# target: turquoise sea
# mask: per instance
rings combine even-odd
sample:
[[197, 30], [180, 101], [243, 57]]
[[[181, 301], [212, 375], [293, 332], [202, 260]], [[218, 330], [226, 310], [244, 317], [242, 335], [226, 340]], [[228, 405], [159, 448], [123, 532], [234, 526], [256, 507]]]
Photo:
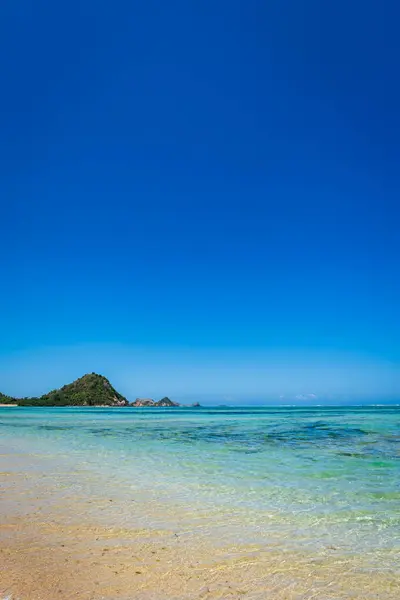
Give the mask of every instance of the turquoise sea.
[[[12, 457], [35, 457], [39, 460], [26, 461], [26, 468], [50, 473], [61, 496], [66, 488], [77, 496], [109, 497], [118, 501], [118, 511], [98, 511], [98, 516], [119, 524], [174, 528], [189, 537], [203, 535], [219, 544], [234, 540], [240, 543], [315, 553], [336, 552], [338, 556], [364, 556], [371, 568], [399, 569], [400, 543], [400, 407], [296, 408], [292, 407], [264, 408], [238, 408], [161, 409], [101, 408], [0, 408], [0, 443], [9, 455], [10, 469], [14, 468]], [[21, 462], [15, 461], [15, 470], [21, 469]]]

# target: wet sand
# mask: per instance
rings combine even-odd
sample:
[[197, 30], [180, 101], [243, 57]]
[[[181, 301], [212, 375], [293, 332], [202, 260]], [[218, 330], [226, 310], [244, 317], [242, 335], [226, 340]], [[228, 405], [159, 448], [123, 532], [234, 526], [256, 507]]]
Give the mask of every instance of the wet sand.
[[166, 534], [157, 536], [152, 532], [115, 530], [93, 526], [68, 526], [33, 522], [29, 519], [14, 519], [2, 525], [0, 550], [2, 567], [1, 582], [2, 595], [23, 600], [86, 599], [195, 599], [256, 599], [267, 598], [283, 600], [308, 599], [366, 598], [394, 599], [399, 597], [399, 585], [394, 576], [378, 574], [371, 578], [371, 573], [364, 573], [349, 561], [345, 565], [340, 561], [314, 560], [312, 564], [309, 557], [260, 553], [257, 548], [232, 547], [221, 550], [210, 547], [192, 548]]
[[[398, 600], [400, 593], [399, 579], [392, 570], [378, 570], [358, 556], [346, 557], [335, 555], [335, 547], [328, 554], [320, 555], [285, 551], [281, 549], [239, 544], [221, 545], [203, 535], [186, 537], [183, 531], [135, 527], [123, 528], [105, 524], [110, 507], [118, 512], [118, 498], [92, 498], [65, 493], [60, 496], [58, 486], [53, 486], [51, 474], [43, 478], [33, 471], [6, 471], [7, 455], [0, 457], [1, 512], [0, 543], [0, 597], [15, 600], [114, 600], [198, 600], [266, 600], [327, 600], [352, 599]], [[132, 505], [132, 519], [134, 523], [135, 513], [139, 509]], [[27, 456], [20, 456], [21, 465]], [[14, 464], [19, 458], [13, 455]]]

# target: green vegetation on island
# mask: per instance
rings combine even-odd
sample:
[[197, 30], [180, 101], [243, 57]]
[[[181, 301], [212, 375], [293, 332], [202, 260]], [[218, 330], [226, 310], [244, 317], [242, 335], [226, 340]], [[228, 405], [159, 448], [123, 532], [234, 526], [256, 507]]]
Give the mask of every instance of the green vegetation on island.
[[0, 394], [0, 403], [4, 404], [11, 403], [15, 403], [21, 406], [123, 406], [128, 405], [128, 401], [119, 393], [114, 389], [110, 383], [104, 376], [93, 373], [87, 374], [70, 384], [64, 386], [39, 397], [31, 397], [12, 399], [14, 402], [5, 401], [10, 398]]
[[0, 405], [17, 404], [17, 399], [6, 395], [1, 393], [0, 394]]
[[[105, 406], [120, 407], [124, 406], [137, 407], [178, 407], [181, 405], [165, 397], [158, 401], [147, 398], [138, 398], [130, 404], [127, 399], [114, 389], [108, 379], [101, 375], [95, 373], [87, 374], [71, 383], [60, 388], [52, 391], [39, 397], [34, 397], [16, 398], [0, 393], [0, 405], [37, 406], [57, 407], [66, 406]], [[192, 405], [192, 407], [199, 407], [198, 402]]]

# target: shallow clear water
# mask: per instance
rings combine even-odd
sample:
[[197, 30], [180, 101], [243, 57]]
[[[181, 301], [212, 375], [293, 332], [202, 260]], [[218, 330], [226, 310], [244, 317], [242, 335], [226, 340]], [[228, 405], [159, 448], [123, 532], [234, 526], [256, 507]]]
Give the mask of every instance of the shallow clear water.
[[[73, 486], [76, 478], [76, 493], [96, 496], [111, 493], [119, 502], [118, 514], [109, 515], [123, 524], [140, 519], [141, 525], [176, 527], [190, 535], [204, 534], [222, 542], [232, 538], [244, 543], [272, 544], [317, 551], [333, 547], [342, 554], [363, 554], [391, 568], [398, 566], [400, 533], [400, 407], [322, 408], [161, 409], [29, 408], [0, 408], [0, 441], [10, 454], [24, 452], [50, 458], [48, 469], [61, 468], [53, 475]], [[132, 514], [132, 500], [142, 509]]]

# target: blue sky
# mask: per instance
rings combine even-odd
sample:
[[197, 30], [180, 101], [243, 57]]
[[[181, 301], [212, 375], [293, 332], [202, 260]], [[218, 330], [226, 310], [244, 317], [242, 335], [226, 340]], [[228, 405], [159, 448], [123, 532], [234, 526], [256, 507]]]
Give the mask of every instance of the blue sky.
[[47, 1], [6, 0], [0, 7], [1, 93], [0, 100], [0, 186], [2, 242], [0, 318], [0, 390], [17, 394], [43, 392], [87, 372], [100, 370], [129, 394], [216, 394], [227, 397], [294, 398], [314, 394], [321, 398], [400, 398], [399, 235], [400, 160], [399, 9], [395, 2], [207, 2], [132, 2], [72, 1], [64, 5]]

